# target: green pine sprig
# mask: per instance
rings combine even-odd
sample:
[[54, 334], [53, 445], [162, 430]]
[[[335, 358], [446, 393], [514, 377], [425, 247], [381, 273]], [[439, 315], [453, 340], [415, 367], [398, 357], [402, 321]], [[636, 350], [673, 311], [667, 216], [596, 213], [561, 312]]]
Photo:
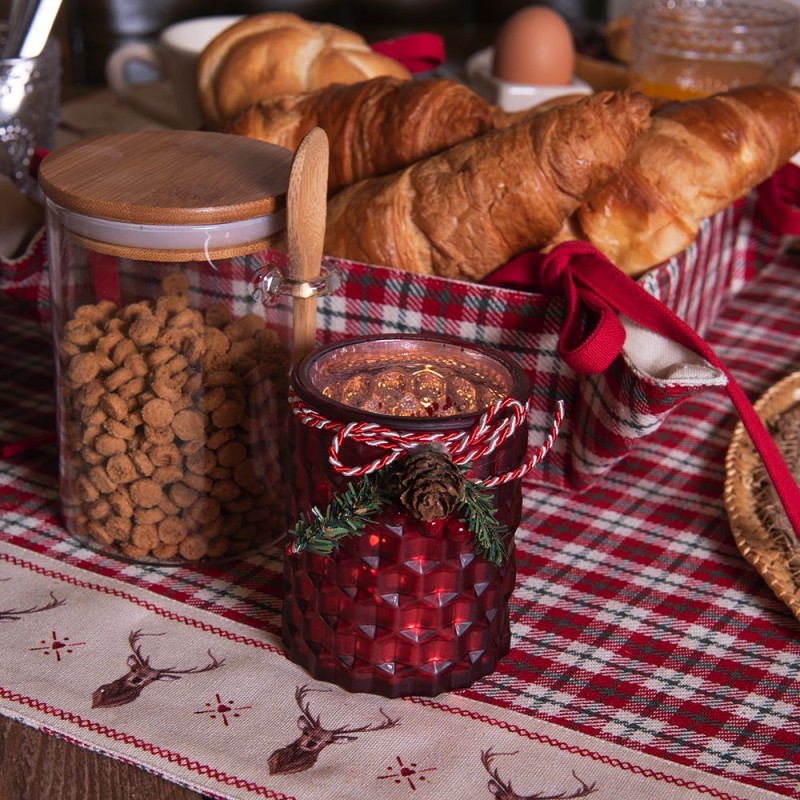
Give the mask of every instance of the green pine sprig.
[[508, 527], [500, 524], [497, 520], [491, 492], [485, 489], [480, 485], [465, 478], [458, 502], [458, 506], [465, 524], [473, 536], [476, 553], [492, 563], [502, 566], [507, 552], [503, 540]]
[[308, 551], [317, 555], [328, 556], [337, 548], [340, 540], [349, 536], [360, 536], [368, 523], [383, 507], [384, 499], [379, 490], [377, 482], [366, 476], [357, 484], [349, 483], [344, 492], [334, 496], [331, 502], [323, 512], [316, 505], [298, 521], [290, 533], [294, 538], [293, 551], [298, 552]]
[[[298, 520], [290, 534], [294, 539], [291, 551], [298, 553], [306, 551], [321, 556], [329, 556], [337, 549], [341, 540], [347, 537], [362, 535], [367, 525], [385, 506], [396, 499], [397, 467], [389, 466], [371, 476], [364, 476], [357, 484], [349, 483], [343, 493], [335, 495], [324, 511], [315, 506]], [[472, 534], [476, 553], [492, 563], [502, 565], [507, 554], [503, 540], [508, 528], [498, 523], [491, 492], [465, 477], [457, 505], [464, 523]], [[464, 472], [468, 471], [469, 464], [459, 468]]]

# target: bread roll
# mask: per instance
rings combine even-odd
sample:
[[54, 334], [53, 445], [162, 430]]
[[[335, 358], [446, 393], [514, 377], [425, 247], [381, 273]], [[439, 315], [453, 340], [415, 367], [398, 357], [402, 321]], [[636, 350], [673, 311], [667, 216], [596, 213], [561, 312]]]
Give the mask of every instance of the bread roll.
[[604, 35], [607, 47], [612, 57], [621, 64], [630, 64], [632, 57], [632, 25], [633, 19], [631, 15], [626, 15], [607, 22], [604, 28]]
[[586, 35], [591, 36], [585, 53], [580, 46], [576, 55], [575, 74], [590, 85], [595, 91], [620, 90], [630, 87], [629, 67], [632, 55], [631, 40], [632, 17], [625, 16], [606, 22], [598, 34], [593, 25], [586, 28]]
[[223, 31], [206, 46], [199, 59], [197, 75], [197, 93], [205, 126], [220, 131], [226, 122], [248, 106], [273, 96], [310, 91], [334, 83], [352, 83], [380, 75], [409, 79], [410, 72], [397, 61], [374, 52], [359, 34], [331, 24], [309, 22], [294, 14], [274, 12], [248, 16]]

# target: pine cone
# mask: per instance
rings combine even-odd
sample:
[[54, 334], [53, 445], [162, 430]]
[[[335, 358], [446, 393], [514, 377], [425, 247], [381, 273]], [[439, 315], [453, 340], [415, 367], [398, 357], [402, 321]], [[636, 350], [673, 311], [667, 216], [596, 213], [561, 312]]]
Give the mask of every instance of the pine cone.
[[452, 462], [447, 454], [434, 450], [427, 449], [413, 452], [402, 461], [402, 469], [399, 479], [399, 500], [415, 517], [427, 521], [446, 518], [455, 510], [462, 488], [464, 479], [460, 470]]

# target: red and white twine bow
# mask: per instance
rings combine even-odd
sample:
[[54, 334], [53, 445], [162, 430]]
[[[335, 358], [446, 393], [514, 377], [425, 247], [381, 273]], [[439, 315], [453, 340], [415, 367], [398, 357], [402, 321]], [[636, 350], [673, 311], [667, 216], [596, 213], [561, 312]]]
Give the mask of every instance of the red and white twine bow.
[[[342, 423], [327, 419], [293, 394], [290, 398], [292, 410], [302, 423], [321, 430], [334, 432], [328, 451], [329, 462], [338, 473], [350, 477], [360, 477], [384, 468], [411, 450], [426, 445], [435, 445], [444, 449], [456, 465], [466, 464], [490, 454], [503, 444], [520, 426], [526, 425], [531, 401], [524, 403], [509, 397], [499, 401], [485, 411], [472, 429], [465, 431], [421, 433], [402, 433], [376, 423], [364, 422]], [[564, 404], [560, 399], [557, 403], [549, 434], [541, 445], [529, 451], [527, 457], [519, 467], [499, 475], [474, 481], [489, 488], [523, 477], [545, 457], [557, 438], [563, 418]], [[340, 458], [341, 447], [349, 439], [387, 452], [366, 465], [345, 465]]]

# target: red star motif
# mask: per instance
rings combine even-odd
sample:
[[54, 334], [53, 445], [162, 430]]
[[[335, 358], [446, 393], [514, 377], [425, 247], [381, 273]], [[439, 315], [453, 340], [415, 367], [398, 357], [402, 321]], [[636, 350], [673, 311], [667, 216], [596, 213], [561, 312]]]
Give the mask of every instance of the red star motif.
[[203, 710], [195, 711], [194, 714], [207, 714], [211, 720], [221, 718], [223, 722], [224, 726], [229, 726], [229, 717], [237, 718], [241, 715], [238, 712], [252, 708], [252, 706], [234, 707], [234, 701], [230, 700], [223, 702], [219, 693], [216, 693], [214, 703], [205, 703], [206, 708]]
[[426, 781], [427, 777], [424, 773], [437, 770], [435, 766], [422, 769], [418, 769], [418, 764], [414, 762], [410, 762], [406, 765], [400, 756], [396, 756], [397, 766], [391, 764], [386, 767], [386, 774], [377, 776], [377, 780], [386, 779], [391, 779], [395, 784], [399, 784], [406, 780], [412, 791], [416, 791], [417, 787], [415, 781], [422, 782]]
[[42, 646], [30, 648], [31, 651], [43, 651], [44, 656], [55, 654], [56, 659], [59, 663], [62, 659], [62, 652], [69, 655], [73, 652], [72, 648], [87, 644], [84, 642], [71, 642], [69, 637], [58, 637], [55, 631], [51, 631], [52, 640], [49, 642], [45, 639], [39, 641]]

